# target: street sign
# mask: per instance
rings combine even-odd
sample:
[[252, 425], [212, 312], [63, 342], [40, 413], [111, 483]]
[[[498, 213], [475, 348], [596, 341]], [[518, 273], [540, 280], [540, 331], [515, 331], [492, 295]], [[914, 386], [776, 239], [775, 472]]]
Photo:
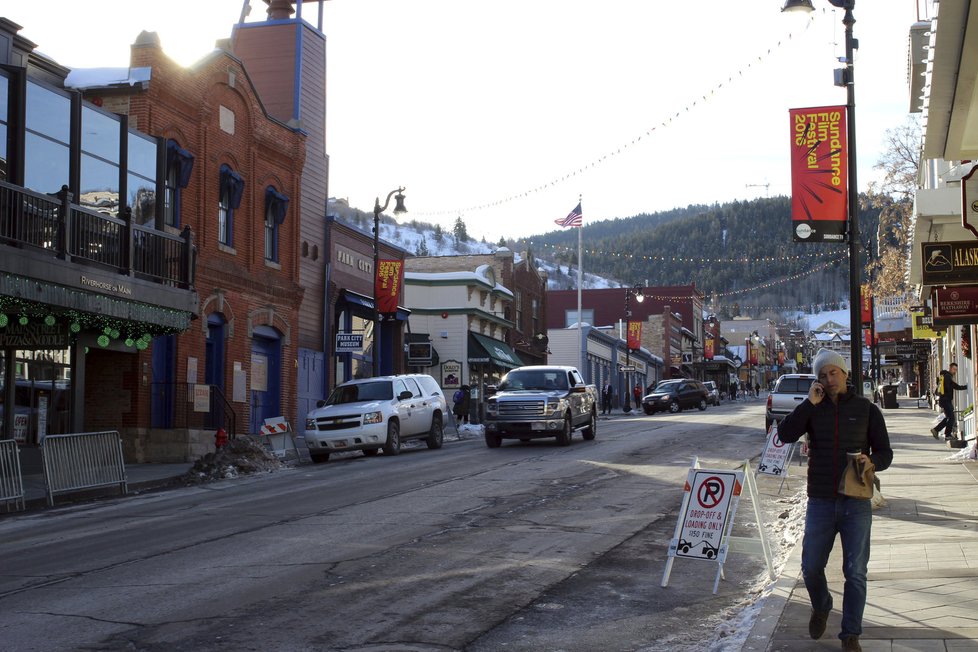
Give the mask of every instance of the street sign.
[[788, 468], [795, 443], [783, 443], [777, 435], [777, 423], [773, 422], [769, 431], [758, 468], [758, 472], [769, 475], [782, 476], [787, 475]]
[[633, 366], [628, 366], [622, 365], [619, 367], [619, 371], [624, 372], [635, 372], [637, 367]]
[[363, 346], [363, 333], [336, 333], [336, 353], [349, 353], [362, 351]]

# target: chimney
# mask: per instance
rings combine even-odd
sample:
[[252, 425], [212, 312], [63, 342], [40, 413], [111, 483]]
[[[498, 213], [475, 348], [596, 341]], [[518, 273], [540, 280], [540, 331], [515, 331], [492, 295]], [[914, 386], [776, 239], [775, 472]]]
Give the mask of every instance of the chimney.
[[268, 4], [267, 13], [269, 20], [289, 20], [294, 12], [292, 0], [264, 0]]

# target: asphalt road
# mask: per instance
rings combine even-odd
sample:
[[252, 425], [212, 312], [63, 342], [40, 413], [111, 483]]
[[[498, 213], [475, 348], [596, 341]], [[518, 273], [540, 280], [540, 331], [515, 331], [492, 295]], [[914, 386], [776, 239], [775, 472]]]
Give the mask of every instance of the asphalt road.
[[[762, 401], [670, 415], [637, 415], [600, 421], [596, 440], [559, 447], [551, 441], [510, 442], [490, 451], [479, 438], [446, 443], [441, 451], [412, 446], [395, 457], [338, 456], [326, 464], [0, 519], [0, 639], [4, 650], [137, 650], [141, 651], [278, 650], [410, 651], [587, 650], [726, 650], [715, 636], [766, 574], [763, 558], [731, 553], [717, 595], [712, 592], [717, 563], [678, 558], [668, 588], [660, 587], [668, 543], [674, 531], [688, 467], [696, 455], [704, 468], [731, 469], [759, 454], [764, 441]], [[765, 527], [773, 528], [800, 480], [779, 496], [777, 480], [762, 476], [760, 485]], [[757, 535], [752, 503], [742, 497], [734, 534]]]

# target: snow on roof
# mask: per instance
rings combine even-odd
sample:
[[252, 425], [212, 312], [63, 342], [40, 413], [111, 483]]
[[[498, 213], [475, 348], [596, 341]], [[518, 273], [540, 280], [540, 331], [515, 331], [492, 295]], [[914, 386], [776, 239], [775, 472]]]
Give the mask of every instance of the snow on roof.
[[65, 82], [66, 87], [82, 90], [93, 88], [101, 88], [113, 86], [134, 86], [138, 84], [145, 84], [149, 82], [151, 77], [151, 67], [105, 67], [103, 68], [82, 68], [72, 69], [67, 76]]

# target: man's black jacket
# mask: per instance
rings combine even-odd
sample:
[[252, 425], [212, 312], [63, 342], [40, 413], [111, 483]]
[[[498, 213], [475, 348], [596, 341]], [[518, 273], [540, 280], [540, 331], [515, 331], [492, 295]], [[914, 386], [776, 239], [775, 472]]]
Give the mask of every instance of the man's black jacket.
[[838, 494], [838, 485], [847, 464], [847, 453], [860, 451], [869, 455], [877, 471], [883, 471], [891, 465], [893, 455], [885, 422], [881, 410], [867, 398], [854, 395], [851, 390], [838, 396], [838, 403], [834, 403], [827, 395], [818, 405], [812, 404], [807, 398], [779, 423], [778, 437], [785, 443], [797, 442], [805, 433], [809, 434], [808, 493], [809, 497], [835, 498]]
[[941, 370], [940, 375], [944, 381], [940, 385], [944, 394], [939, 395], [938, 402], [942, 407], [953, 405], [953, 391], [967, 389], [967, 385], [960, 385], [954, 381], [953, 376], [949, 370]]

